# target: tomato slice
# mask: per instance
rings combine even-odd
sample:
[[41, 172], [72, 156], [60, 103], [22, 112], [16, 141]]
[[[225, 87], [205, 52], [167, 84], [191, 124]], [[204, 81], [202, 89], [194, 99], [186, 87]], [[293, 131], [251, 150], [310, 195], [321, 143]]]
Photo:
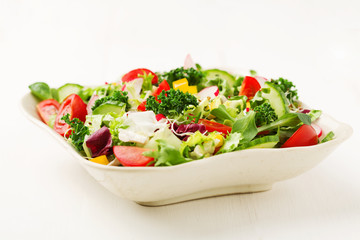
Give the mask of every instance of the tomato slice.
[[158, 77], [155, 73], [148, 69], [144, 68], [138, 68], [140, 69], [135, 69], [129, 72], [122, 77], [122, 82], [129, 82], [137, 78], [140, 78], [138, 77], [145, 74], [148, 75], [150, 74], [154, 76], [152, 80], [152, 84], [157, 84], [158, 82]]
[[232, 129], [231, 127], [226, 125], [211, 121], [204, 119], [200, 119], [199, 122], [201, 124], [203, 124], [208, 132], [212, 132], [216, 131], [222, 133], [226, 135], [230, 133]]
[[304, 124], [280, 147], [283, 148], [292, 147], [309, 146], [318, 144], [318, 137], [317, 133], [313, 127], [309, 125]]
[[167, 81], [165, 80], [163, 80], [159, 85], [157, 89], [156, 89], [152, 95], [156, 97], [157, 100], [157, 96], [160, 95], [160, 94], [163, 90], [166, 91], [170, 90], [170, 87]]
[[87, 112], [86, 108], [87, 106], [83, 101], [80, 96], [79, 96], [75, 94], [71, 94], [66, 98], [64, 100], [60, 106], [58, 114], [56, 117], [54, 127], [55, 131], [59, 133], [60, 135], [64, 136], [70, 127], [69, 125], [64, 122], [64, 121], [60, 119], [65, 115], [69, 113], [70, 115], [70, 121], [74, 118], [78, 118], [80, 121], [85, 122], [86, 118]]
[[148, 157], [141, 154], [146, 151], [150, 151], [150, 149], [146, 149], [138, 147], [130, 146], [115, 146], [114, 145], [113, 150], [115, 156], [123, 166], [139, 167], [148, 166], [149, 163], [155, 159], [150, 157]]
[[37, 104], [36, 108], [39, 115], [41, 119], [44, 123], [48, 125], [50, 117], [54, 115], [57, 115], [60, 105], [56, 100], [52, 99], [46, 99], [48, 100], [44, 100]]
[[251, 99], [255, 96], [256, 92], [260, 90], [261, 88], [261, 87], [259, 83], [254, 77], [246, 76], [243, 81], [241, 86], [240, 89], [239, 95], [243, 95], [247, 96], [248, 99]]
[[139, 105], [138, 104], [137, 110], [140, 111], [146, 111], [146, 100], [144, 101]]

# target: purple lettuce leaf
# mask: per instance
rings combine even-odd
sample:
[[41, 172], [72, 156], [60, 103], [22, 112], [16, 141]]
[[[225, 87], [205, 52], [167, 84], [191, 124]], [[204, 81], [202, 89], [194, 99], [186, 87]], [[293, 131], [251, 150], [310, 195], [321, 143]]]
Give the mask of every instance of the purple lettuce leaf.
[[109, 130], [106, 126], [104, 126], [98, 130], [91, 135], [90, 136], [86, 141], [86, 145], [91, 151], [92, 158], [93, 157], [97, 157], [103, 155], [108, 155], [112, 153], [112, 149], [111, 147], [112, 143], [112, 139], [111, 134]]
[[195, 133], [196, 131], [200, 131], [203, 135], [206, 131], [206, 129], [204, 125], [203, 124], [199, 124], [193, 123], [189, 124], [177, 125], [175, 122], [173, 126], [173, 131], [177, 137], [183, 141], [185, 141], [188, 139], [189, 135], [185, 135], [184, 133]]

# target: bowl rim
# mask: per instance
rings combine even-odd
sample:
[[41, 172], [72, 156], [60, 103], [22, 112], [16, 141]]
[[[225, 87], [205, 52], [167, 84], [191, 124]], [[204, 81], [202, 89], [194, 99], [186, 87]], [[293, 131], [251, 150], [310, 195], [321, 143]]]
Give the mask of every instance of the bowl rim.
[[[353, 133], [352, 127], [348, 124], [337, 120], [323, 112], [320, 118], [324, 118], [328, 119], [332, 122], [336, 123], [341, 130], [336, 135], [334, 139], [330, 141], [316, 145], [299, 147], [285, 148], [274, 148], [252, 149], [245, 149], [213, 156], [210, 157], [172, 166], [152, 167], [124, 167], [105, 165], [99, 164], [89, 161], [84, 157], [60, 135], [47, 125], [42, 122], [39, 117], [34, 117], [31, 113], [27, 103], [30, 98], [37, 101], [35, 97], [28, 91], [21, 99], [19, 103], [21, 111], [29, 120], [42, 129], [49, 132], [52, 136], [60, 142], [63, 147], [67, 150], [77, 159], [83, 164], [85, 164], [91, 167], [112, 171], [124, 171], [128, 172], [141, 171], [167, 171], [196, 166], [200, 166], [204, 164], [210, 164], [214, 161], [217, 161], [219, 157], [223, 158], [232, 155], [236, 154], [239, 159], [242, 154], [251, 153], [249, 154], [255, 153], [260, 151], [264, 152], [278, 152], [291, 154], [292, 152], [301, 151], [308, 149], [321, 148], [326, 148], [331, 146], [335, 147], [351, 137]], [[33, 109], [35, 110], [35, 105]]]

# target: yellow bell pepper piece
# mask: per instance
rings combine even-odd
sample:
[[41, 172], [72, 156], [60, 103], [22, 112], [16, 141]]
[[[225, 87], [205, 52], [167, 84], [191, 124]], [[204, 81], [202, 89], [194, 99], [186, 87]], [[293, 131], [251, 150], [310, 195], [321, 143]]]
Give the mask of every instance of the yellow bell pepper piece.
[[215, 137], [215, 142], [216, 146], [215, 146], [216, 148], [221, 147], [224, 143], [224, 137], [222, 135], [218, 134], [216, 134]]
[[197, 91], [197, 86], [188, 86], [188, 91], [187, 92], [191, 94], [195, 94], [199, 91]]
[[178, 80], [173, 82], [173, 87], [175, 90], [179, 90], [185, 92], [188, 90], [188, 80], [185, 78]]
[[100, 164], [106, 165], [110, 163], [109, 162], [106, 156], [107, 155], [101, 155], [101, 156], [90, 159], [89, 161], [94, 162]]

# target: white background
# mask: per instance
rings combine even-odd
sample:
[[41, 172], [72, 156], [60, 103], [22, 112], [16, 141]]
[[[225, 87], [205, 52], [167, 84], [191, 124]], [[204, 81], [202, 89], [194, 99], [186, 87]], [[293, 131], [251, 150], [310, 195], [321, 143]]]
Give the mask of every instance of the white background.
[[[0, 104], [1, 108], [0, 179], [0, 239], [360, 239], [360, 234], [360, 126], [360, 1], [145, 1], [42, 1], [0, 0]], [[351, 125], [354, 130], [353, 136], [317, 167], [299, 177], [275, 184], [271, 191], [260, 193], [219, 197], [154, 208], [143, 207], [113, 195], [96, 183], [74, 159], [46, 133], [28, 121], [19, 111], [19, 100], [28, 90], [27, 85], [37, 81], [44, 81], [56, 88], [68, 82], [92, 85], [115, 81], [124, 73], [134, 68], [145, 67], [157, 71], [180, 67], [187, 52], [204, 67], [223, 66], [256, 70], [265, 77], [285, 76], [297, 84], [300, 98], [305, 102]]]

